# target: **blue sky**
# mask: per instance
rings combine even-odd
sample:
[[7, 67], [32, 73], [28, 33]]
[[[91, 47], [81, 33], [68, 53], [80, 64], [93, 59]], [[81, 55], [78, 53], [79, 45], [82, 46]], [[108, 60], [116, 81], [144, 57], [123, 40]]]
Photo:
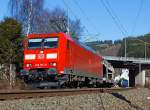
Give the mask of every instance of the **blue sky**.
[[[84, 15], [80, 10], [80, 9], [76, 3], [72, 0], [65, 0], [66, 2], [69, 6], [69, 16], [73, 19], [75, 19], [74, 15], [75, 16], [79, 19], [81, 20], [82, 26], [87, 28], [88, 32], [85, 31], [84, 37], [89, 38], [94, 38], [95, 41], [97, 39], [102, 40], [106, 40], [110, 39], [114, 40], [121, 39], [124, 37], [121, 33], [117, 26], [115, 24], [113, 20], [104, 7], [101, 2], [101, 0], [76, 0], [76, 1], [84, 12]], [[133, 27], [136, 19], [136, 16], [140, 6], [141, 0], [107, 0], [111, 6], [111, 7], [115, 13], [118, 17], [121, 23], [127, 31], [126, 36], [133, 35], [133, 36], [142, 35], [148, 33], [150, 33], [150, 0], [143, 0], [143, 7], [142, 9], [136, 25], [135, 30], [132, 34], [131, 31]], [[45, 0], [45, 8], [50, 10], [56, 7], [60, 7], [64, 9], [65, 11], [68, 8], [64, 5], [63, 0]], [[4, 17], [9, 16], [8, 3], [9, 0], [0, 0], [0, 5], [1, 3], [0, 10], [0, 19], [1, 21]], [[98, 36], [94, 35], [98, 33], [100, 33]]]

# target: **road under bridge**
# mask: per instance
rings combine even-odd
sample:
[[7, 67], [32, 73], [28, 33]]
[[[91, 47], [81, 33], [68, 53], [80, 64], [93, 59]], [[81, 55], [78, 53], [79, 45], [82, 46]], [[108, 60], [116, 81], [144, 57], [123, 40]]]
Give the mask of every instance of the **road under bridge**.
[[107, 61], [115, 68], [125, 68], [129, 69], [129, 86], [133, 87], [134, 86], [144, 86], [145, 84], [145, 70], [150, 69], [150, 59], [141, 58], [137, 58], [123, 57], [106, 56], [103, 56], [103, 59]]

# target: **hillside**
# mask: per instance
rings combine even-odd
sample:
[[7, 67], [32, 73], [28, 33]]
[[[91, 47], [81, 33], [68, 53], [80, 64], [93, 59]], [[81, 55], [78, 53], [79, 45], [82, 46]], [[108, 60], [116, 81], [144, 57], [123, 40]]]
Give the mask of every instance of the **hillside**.
[[86, 44], [91, 47], [95, 50], [102, 55], [107, 56], [118, 56], [121, 46], [121, 40], [117, 40], [114, 44], [111, 40], [104, 40], [106, 41], [101, 41], [87, 42]]
[[106, 56], [118, 56], [121, 46], [121, 44], [116, 44], [118, 45], [113, 45], [103, 50], [102, 50], [100, 54]]
[[[126, 38], [127, 46], [127, 57], [145, 58], [143, 57], [145, 57], [145, 50], [146, 52], [146, 57], [149, 58], [150, 58], [150, 34], [145, 34], [144, 36], [134, 37], [130, 37]], [[123, 39], [120, 50], [118, 55], [120, 56], [124, 56], [124, 41]]]
[[[131, 57], [144, 58], [145, 56], [145, 50], [146, 52], [146, 57], [149, 58], [150, 58], [150, 34], [145, 34], [144, 36], [132, 37], [128, 37], [126, 38], [127, 46], [127, 57]], [[110, 39], [109, 42], [104, 41], [102, 42], [103, 41], [98, 41], [90, 42], [86, 43], [86, 44], [94, 49], [99, 53], [102, 55], [109, 56], [124, 56], [124, 47], [125, 43], [123, 42], [125, 41], [124, 38], [121, 42], [119, 39], [119, 43], [117, 40], [117, 43], [112, 43], [112, 42]], [[145, 44], [146, 44], [146, 48], [145, 45]], [[143, 43], [145, 42], [147, 43]]]

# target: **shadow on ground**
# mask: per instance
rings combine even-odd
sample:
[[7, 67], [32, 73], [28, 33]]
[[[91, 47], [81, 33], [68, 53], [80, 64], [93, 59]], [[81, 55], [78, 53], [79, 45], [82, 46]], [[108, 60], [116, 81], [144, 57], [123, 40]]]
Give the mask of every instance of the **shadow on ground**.
[[128, 103], [131, 107], [136, 109], [137, 110], [145, 110], [143, 109], [138, 106], [131, 103], [132, 102], [127, 99], [126, 98], [126, 97], [118, 93], [109, 93], [115, 97], [120, 99]]

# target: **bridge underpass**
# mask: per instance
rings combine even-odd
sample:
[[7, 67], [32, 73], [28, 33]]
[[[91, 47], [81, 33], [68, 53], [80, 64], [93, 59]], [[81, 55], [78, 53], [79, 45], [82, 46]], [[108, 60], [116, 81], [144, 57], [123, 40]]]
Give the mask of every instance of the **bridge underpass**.
[[129, 85], [130, 87], [139, 86], [144, 86], [145, 84], [145, 70], [150, 69], [150, 59], [136, 58], [129, 58], [121, 57], [107, 56], [103, 56], [103, 59], [107, 61], [115, 68], [124, 68], [129, 69]]

